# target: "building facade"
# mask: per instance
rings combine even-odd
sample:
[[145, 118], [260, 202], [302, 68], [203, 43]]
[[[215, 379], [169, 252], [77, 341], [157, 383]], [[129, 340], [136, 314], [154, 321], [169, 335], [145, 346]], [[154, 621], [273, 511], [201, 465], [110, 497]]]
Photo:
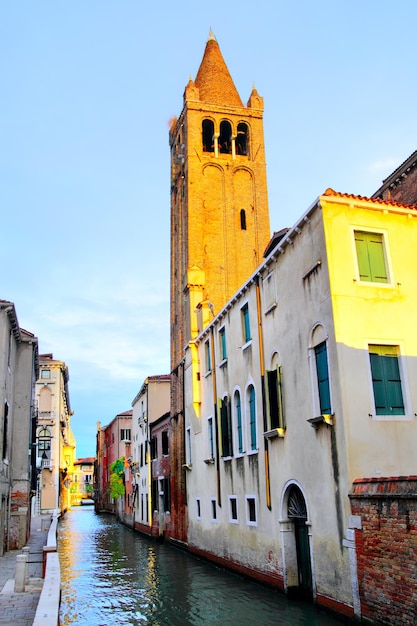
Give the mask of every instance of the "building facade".
[[[191, 550], [284, 590], [309, 596], [318, 604], [350, 617], [379, 619], [381, 623], [412, 623], [417, 585], [406, 573], [415, 570], [416, 488], [416, 418], [417, 335], [412, 316], [416, 304], [414, 251], [417, 240], [417, 207], [357, 197], [327, 190], [273, 248], [266, 260], [187, 349], [185, 368], [185, 440], [187, 477], [188, 543]], [[403, 573], [409, 583], [401, 591], [401, 603], [392, 604], [400, 585], [394, 583], [399, 562], [375, 554], [374, 541], [392, 544], [393, 527], [401, 547]], [[377, 571], [381, 580], [390, 581], [389, 598], [384, 591], [376, 597], [374, 586]], [[399, 622], [384, 622], [390, 613], [401, 613]], [[200, 364], [197, 378], [194, 363]]]
[[132, 468], [133, 494], [132, 503], [134, 523], [134, 528], [139, 531], [151, 535], [165, 535], [171, 533], [170, 502], [170, 485], [169, 444], [170, 436], [169, 418], [170, 396], [170, 375], [165, 375], [148, 376], [132, 403], [133, 414], [132, 427], [133, 445]]
[[[415, 582], [416, 484], [416, 455], [413, 445], [416, 434], [415, 355], [417, 334], [414, 327], [416, 216], [415, 153], [389, 177], [371, 199], [326, 190], [292, 228], [269, 235], [262, 118], [263, 102], [254, 89], [246, 109], [242, 105], [212, 33], [195, 81], [190, 80], [185, 90], [183, 112], [170, 128], [171, 179], [171, 508], [172, 537], [202, 556], [289, 592], [309, 597], [319, 605], [349, 617], [385, 623], [413, 624], [417, 590]], [[389, 560], [394, 535], [402, 557]], [[372, 584], [377, 579], [379, 592], [375, 593]]]
[[70, 487], [71, 497], [71, 505], [79, 505], [87, 502], [91, 502], [94, 498], [94, 475], [95, 457], [87, 457], [83, 458], [79, 458], [74, 461], [72, 473], [72, 479]]
[[30, 532], [31, 504], [36, 477], [35, 458], [34, 454], [36, 414], [34, 406], [34, 384], [39, 371], [38, 340], [34, 335], [20, 328], [14, 304], [8, 301], [0, 300], [0, 438], [1, 452], [0, 477], [0, 555], [10, 549], [19, 549], [26, 544]]
[[54, 511], [64, 512], [71, 507], [71, 499], [70, 486], [72, 479], [73, 464], [75, 460], [76, 444], [71, 425], [71, 418], [73, 414], [70, 403], [69, 384], [69, 373], [68, 368], [64, 362], [53, 358], [53, 353], [39, 355], [39, 377], [36, 382], [35, 390], [38, 413], [36, 436], [36, 448], [37, 452], [36, 463], [38, 474], [35, 505], [35, 514], [47, 514]]
[[[132, 410], [119, 413], [106, 427], [102, 427], [99, 421], [97, 425], [96, 452], [96, 460], [94, 481], [95, 489], [95, 507], [98, 512], [110, 512], [116, 514], [119, 519], [131, 525], [130, 503], [132, 495], [132, 484], [129, 467], [131, 459], [132, 441]], [[111, 491], [111, 483], [112, 467], [119, 459], [123, 469], [120, 476], [125, 491], [121, 497], [113, 498]]]

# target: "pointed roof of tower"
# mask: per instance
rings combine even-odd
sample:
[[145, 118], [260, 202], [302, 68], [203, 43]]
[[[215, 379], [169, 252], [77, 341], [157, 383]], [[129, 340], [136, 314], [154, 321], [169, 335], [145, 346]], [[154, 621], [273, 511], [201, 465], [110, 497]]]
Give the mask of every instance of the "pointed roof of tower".
[[199, 88], [200, 101], [211, 104], [225, 105], [243, 107], [241, 99], [230, 74], [212, 30], [210, 30], [209, 36], [202, 61], [199, 68], [195, 81], [195, 85]]

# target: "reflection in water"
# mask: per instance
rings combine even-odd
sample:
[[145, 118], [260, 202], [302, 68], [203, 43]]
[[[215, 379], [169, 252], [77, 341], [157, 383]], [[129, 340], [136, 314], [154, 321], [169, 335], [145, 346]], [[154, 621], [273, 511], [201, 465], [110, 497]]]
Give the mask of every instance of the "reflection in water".
[[215, 626], [241, 626], [258, 624], [280, 626], [331, 626], [340, 623], [325, 614], [319, 613], [310, 605], [290, 601], [283, 595], [212, 566], [170, 546], [158, 544], [126, 528], [109, 515], [96, 515], [92, 507], [79, 507], [66, 514], [59, 526], [59, 548], [62, 582], [61, 626], [80, 624], [87, 626], [117, 626], [121, 625], [184, 626], [194, 625]]

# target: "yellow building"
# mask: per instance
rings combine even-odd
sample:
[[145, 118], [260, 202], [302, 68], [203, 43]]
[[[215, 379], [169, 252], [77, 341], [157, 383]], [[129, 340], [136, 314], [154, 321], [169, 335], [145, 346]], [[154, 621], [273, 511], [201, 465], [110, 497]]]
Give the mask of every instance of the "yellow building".
[[36, 435], [36, 441], [38, 478], [35, 505], [35, 514], [48, 514], [56, 510], [64, 512], [70, 507], [70, 490], [71, 474], [75, 457], [76, 442], [71, 427], [71, 417], [73, 413], [70, 403], [69, 386], [69, 373], [66, 364], [62, 361], [54, 359], [52, 354], [44, 354], [39, 356], [39, 376], [35, 386], [36, 401], [38, 408], [38, 419]]
[[94, 496], [94, 471], [95, 457], [87, 457], [74, 460], [73, 467], [72, 478], [70, 488], [72, 505], [79, 505], [87, 502], [92, 503]]

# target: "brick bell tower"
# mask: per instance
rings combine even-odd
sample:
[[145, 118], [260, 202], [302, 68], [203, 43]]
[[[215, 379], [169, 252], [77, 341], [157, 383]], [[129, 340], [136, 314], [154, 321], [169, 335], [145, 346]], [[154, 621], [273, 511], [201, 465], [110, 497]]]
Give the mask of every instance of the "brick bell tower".
[[221, 309], [262, 261], [263, 253], [270, 239], [270, 235], [263, 125], [263, 98], [253, 89], [246, 107], [243, 104], [211, 30], [195, 81], [190, 78], [184, 93], [183, 109], [178, 119], [172, 121], [169, 137], [171, 154], [171, 415], [173, 428], [174, 462], [171, 487], [175, 534], [178, 539], [185, 540], [186, 524], [184, 517], [183, 422], [183, 364], [184, 348]]

